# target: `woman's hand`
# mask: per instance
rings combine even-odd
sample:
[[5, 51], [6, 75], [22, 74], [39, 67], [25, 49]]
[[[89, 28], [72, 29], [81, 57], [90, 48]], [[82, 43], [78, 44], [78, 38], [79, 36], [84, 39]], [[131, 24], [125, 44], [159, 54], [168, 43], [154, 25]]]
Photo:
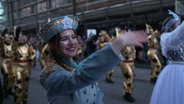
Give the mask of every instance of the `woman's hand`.
[[120, 51], [127, 46], [134, 46], [143, 47], [143, 43], [147, 42], [147, 36], [145, 32], [143, 31], [131, 31], [129, 32], [124, 32], [122, 33], [112, 41], [112, 45], [115, 50], [119, 55], [120, 53]]

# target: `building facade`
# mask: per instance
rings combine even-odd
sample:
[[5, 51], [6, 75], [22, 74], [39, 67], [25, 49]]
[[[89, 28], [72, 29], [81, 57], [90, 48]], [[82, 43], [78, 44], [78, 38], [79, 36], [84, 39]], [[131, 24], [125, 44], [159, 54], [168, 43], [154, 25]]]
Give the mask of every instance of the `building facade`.
[[80, 19], [81, 29], [86, 30], [84, 29], [91, 28], [97, 28], [97, 29], [113, 27], [114, 26], [124, 24], [130, 24], [137, 28], [141, 28], [145, 23], [149, 23], [156, 24], [162, 20], [167, 13], [167, 9], [169, 9], [174, 10], [175, 0], [4, 0], [4, 5], [6, 5], [7, 9], [7, 20], [5, 23], [8, 28], [12, 28], [15, 26], [19, 26], [23, 27], [23, 30], [28, 31], [32, 31], [30, 32], [36, 33], [41, 26], [45, 23], [48, 18], [51, 18], [63, 15], [69, 15], [73, 14], [78, 16]]
[[[176, 12], [182, 16], [184, 15], [184, 0], [1, 0], [5, 9], [3, 14], [5, 18], [2, 20], [0, 20], [0, 24], [7, 28], [12, 29], [16, 26], [21, 26], [25, 33], [33, 34], [37, 34], [40, 27], [41, 27], [46, 23], [48, 18], [52, 18], [64, 15], [76, 15], [80, 18], [80, 22], [78, 30], [78, 34], [84, 36], [88, 37], [88, 32], [92, 30], [94, 33], [98, 34], [101, 29], [105, 30], [112, 33], [113, 28], [119, 26], [126, 27], [129, 29], [145, 29], [145, 24], [147, 23], [151, 25], [154, 29], [160, 29], [161, 25], [161, 21], [166, 17], [168, 13], [167, 11], [168, 9], [172, 10]], [[140, 60], [144, 60], [146, 63], [146, 48], [142, 49], [136, 49], [136, 56]], [[4, 30], [0, 27], [0, 31]], [[180, 6], [183, 5], [183, 7]]]

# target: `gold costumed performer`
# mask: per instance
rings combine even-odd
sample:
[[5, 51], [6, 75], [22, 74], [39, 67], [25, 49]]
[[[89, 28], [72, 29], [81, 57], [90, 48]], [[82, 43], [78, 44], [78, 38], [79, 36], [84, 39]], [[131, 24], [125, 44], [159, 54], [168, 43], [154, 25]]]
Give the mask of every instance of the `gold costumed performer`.
[[[1, 68], [1, 73], [2, 77], [0, 77], [0, 92], [1, 92], [0, 95], [0, 104], [3, 104], [4, 96], [4, 92], [3, 85], [2, 81], [3, 81], [1, 78], [4, 77], [4, 73], [2, 69], [2, 65]], [[3, 48], [4, 34], [7, 33], [8, 30], [5, 28], [0, 36], [0, 63], [2, 63], [2, 56]]]
[[154, 83], [155, 83], [160, 72], [162, 67], [161, 63], [158, 57], [158, 43], [159, 45], [158, 37], [160, 33], [156, 30], [154, 31], [150, 25], [146, 24], [146, 30], [148, 34], [148, 48], [147, 55], [150, 62], [151, 71], [150, 76], [150, 81]]
[[11, 95], [13, 94], [12, 90], [13, 90], [14, 81], [12, 67], [12, 61], [13, 63], [12, 58], [13, 53], [12, 50], [12, 43], [14, 38], [13, 36], [13, 32], [10, 32], [3, 34], [2, 49], [2, 61], [1, 66], [3, 74], [3, 81], [4, 93], [4, 97], [7, 98], [9, 94]]
[[14, 60], [13, 69], [16, 81], [15, 84], [15, 89], [14, 104], [20, 104], [23, 100], [23, 104], [27, 104], [28, 94], [29, 78], [31, 70], [31, 61], [35, 58], [36, 54], [35, 51], [32, 46], [31, 46], [26, 43], [26, 39], [27, 39], [25, 35], [23, 35], [23, 34], [20, 27], [17, 27], [16, 31], [16, 35], [14, 40], [13, 47], [14, 53], [13, 51]]
[[[97, 44], [97, 49], [100, 49], [105, 46], [105, 45], [111, 41], [111, 39], [107, 32], [103, 30], [99, 33]], [[107, 75], [106, 73], [105, 81], [109, 83], [114, 83], [114, 82], [111, 77], [112, 77], [112, 75], [114, 71], [113, 69], [109, 71]]]
[[[131, 102], [135, 102], [135, 98], [132, 97], [134, 85], [134, 74], [135, 66], [134, 61], [136, 57], [136, 51], [134, 46], [128, 46], [124, 48], [121, 52], [122, 55], [125, 59], [120, 63], [120, 67], [123, 77], [123, 87], [124, 85], [123, 89], [124, 95], [123, 97], [126, 101]], [[119, 31], [122, 29], [116, 28], [116, 33], [119, 34], [122, 32], [127, 32], [125, 31]]]

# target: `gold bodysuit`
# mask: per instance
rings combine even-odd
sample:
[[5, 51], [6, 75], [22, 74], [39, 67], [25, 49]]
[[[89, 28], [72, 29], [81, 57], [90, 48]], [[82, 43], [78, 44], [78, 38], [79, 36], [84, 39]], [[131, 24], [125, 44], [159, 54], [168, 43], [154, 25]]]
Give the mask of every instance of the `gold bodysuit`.
[[148, 37], [148, 48], [147, 55], [150, 62], [151, 70], [150, 76], [151, 82], [155, 82], [161, 70], [161, 68], [162, 66], [158, 57], [158, 46], [159, 42], [157, 38], [158, 38], [159, 34], [159, 32], [157, 30], [153, 31], [153, 30], [150, 25], [150, 29], [149, 26], [147, 26], [147, 32], [149, 36]]
[[27, 95], [28, 97], [27, 91], [28, 93], [29, 78], [31, 70], [31, 62], [36, 56], [35, 51], [32, 46], [31, 46], [27, 44], [23, 44], [15, 43], [14, 41], [14, 48], [13, 46], [14, 50], [13, 54], [14, 56], [14, 62], [13, 67], [14, 75], [16, 79], [15, 92], [15, 104], [19, 104], [23, 99], [23, 102], [27, 102]]
[[3, 81], [4, 85], [3, 83], [4, 89], [6, 94], [11, 93], [12, 93], [12, 89], [14, 84], [14, 80], [12, 68], [12, 61], [13, 63], [12, 58], [13, 53], [12, 51], [12, 47], [13, 35], [5, 34], [5, 35], [2, 42], [2, 61], [1, 65], [3, 74]]
[[[134, 100], [133, 96], [132, 98], [131, 96], [133, 92], [134, 84], [133, 86], [134, 82], [134, 71], [135, 67], [134, 62], [136, 55], [136, 51], [134, 46], [129, 46], [125, 47], [122, 51], [121, 49], [121, 54], [124, 58], [125, 59], [121, 62], [120, 63], [120, 68], [122, 73], [123, 79], [122, 77], [123, 81], [123, 91], [124, 95], [123, 97], [128, 101], [130, 101], [130, 98], [133, 102]], [[124, 35], [119, 33], [126, 32], [126, 30], [121, 30], [120, 28], [116, 28], [116, 33], [119, 37], [119, 35]]]
[[111, 41], [111, 39], [106, 31], [103, 31], [99, 33], [98, 42], [98, 49], [100, 49], [105, 46], [105, 45]]
[[134, 46], [128, 46], [124, 48], [121, 52], [121, 53], [124, 58], [124, 60], [120, 63], [120, 67], [122, 71], [123, 76], [124, 78], [123, 77], [124, 83], [123, 82], [124, 87], [123, 90], [125, 95], [128, 94], [132, 94], [133, 92], [134, 75], [134, 71], [135, 67], [134, 63], [135, 55], [136, 51]]

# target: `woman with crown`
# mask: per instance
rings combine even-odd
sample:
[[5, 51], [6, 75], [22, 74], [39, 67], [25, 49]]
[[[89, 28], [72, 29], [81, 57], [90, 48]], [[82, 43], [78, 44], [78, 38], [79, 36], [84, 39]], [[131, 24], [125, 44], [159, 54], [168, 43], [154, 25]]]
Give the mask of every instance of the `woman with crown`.
[[184, 51], [184, 40], [183, 42], [184, 36], [184, 22], [181, 23], [181, 20], [178, 15], [169, 10], [168, 10], [170, 15], [167, 17], [163, 23], [163, 29], [164, 31], [161, 36], [161, 40], [162, 54], [167, 58], [169, 62], [168, 65], [166, 65], [160, 74], [155, 85], [152, 95], [151, 99], [150, 104], [183, 104], [184, 102], [183, 96], [184, 96]]
[[40, 74], [40, 82], [46, 91], [46, 96], [47, 94], [49, 104], [104, 104], [103, 99], [103, 94], [99, 88], [96, 81], [100, 79], [110, 70], [115, 66], [120, 63], [123, 58], [124, 57], [120, 57], [120, 52], [125, 46], [130, 45], [134, 45], [142, 47], [142, 43], [146, 42], [147, 38], [143, 31], [137, 31], [125, 33], [126, 34], [116, 38], [101, 49], [95, 52], [85, 59], [80, 62], [76, 59], [77, 48], [78, 42], [76, 30], [79, 20], [76, 16], [69, 15], [67, 16], [61, 16], [53, 19], [42, 27], [39, 34], [42, 38], [48, 45], [51, 53], [51, 59], [49, 63], [45, 66]]

